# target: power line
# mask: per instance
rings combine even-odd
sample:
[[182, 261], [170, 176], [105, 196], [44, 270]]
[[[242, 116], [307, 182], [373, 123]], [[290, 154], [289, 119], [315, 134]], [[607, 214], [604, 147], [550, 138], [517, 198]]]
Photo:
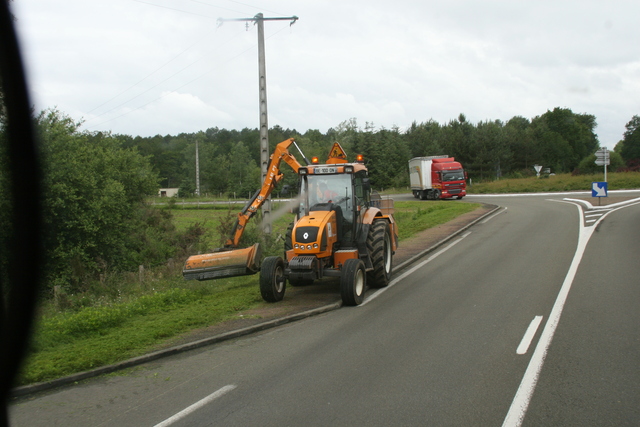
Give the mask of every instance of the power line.
[[[189, 67], [188, 66], [170, 76], [159, 83], [132, 98], [100, 115], [86, 121], [84, 124], [89, 129], [98, 127], [137, 111], [155, 102], [160, 100], [198, 80], [215, 70], [223, 67], [237, 58], [254, 49], [257, 44], [253, 44], [248, 48], [231, 57], [222, 63], [213, 67], [191, 80], [169, 91], [165, 94], [155, 98], [131, 110], [93, 125], [87, 125], [87, 123], [120, 107], [146, 93], [178, 74], [185, 69]], [[267, 37], [267, 39], [273, 37], [288, 28], [284, 27]]]
[[[198, 40], [156, 69], [132, 85], [122, 91], [108, 100], [88, 111], [86, 114], [89, 114], [103, 106], [109, 103], [120, 96], [134, 88], [147, 79], [158, 72], [165, 67], [178, 58], [197, 44], [203, 39], [216, 30], [214, 29]], [[120, 106], [120, 104], [112, 109], [100, 114], [95, 117], [99, 117], [107, 113]], [[201, 60], [199, 59], [194, 61], [190, 66]], [[138, 95], [136, 97], [129, 99], [129, 101], [136, 98]]]
[[154, 3], [150, 3], [145, 1], [139, 0], [132, 0], [135, 2], [152, 6], [165, 9], [171, 10], [183, 13], [188, 14], [194, 15], [207, 18], [210, 19], [216, 19], [212, 17], [200, 14], [200, 13], [191, 12], [176, 8], [160, 5]]
[[[90, 114], [93, 112], [106, 105], [130, 91], [155, 74], [174, 61], [197, 44], [203, 39], [211, 34], [209, 31], [207, 34], [156, 69], [135, 83], [120, 92], [106, 101], [89, 110], [86, 114]], [[86, 120], [85, 124], [93, 121], [123, 106], [159, 86], [198, 62], [202, 60], [202, 57], [153, 86], [100, 114]], [[136, 2], [152, 6], [213, 19], [208, 16], [179, 9], [160, 5], [140, 0], [134, 0]], [[229, 10], [234, 11], [231, 9], [214, 5], [198, 0], [190, 0], [193, 2], [220, 9]], [[251, 5], [231, 0], [227, 0], [244, 6], [253, 7]], [[231, 38], [235, 38], [241, 33], [238, 33]], [[197, 78], [189, 82], [189, 83], [203, 76], [202, 75]], [[105, 123], [114, 119], [108, 119]], [[211, 70], [203, 74], [208, 74]], [[86, 127], [95, 127], [96, 125]], [[235, 56], [230, 59], [235, 59]], [[172, 92], [178, 89], [174, 89]], [[161, 97], [155, 99], [161, 99]]]
[[[270, 10], [266, 9], [263, 7], [258, 7], [244, 3], [234, 0], [227, 0], [227, 1], [238, 4], [256, 9], [260, 9], [273, 13], [277, 15], [284, 15], [284, 14]], [[191, 1], [195, 1], [197, 0], [193, 0]]]

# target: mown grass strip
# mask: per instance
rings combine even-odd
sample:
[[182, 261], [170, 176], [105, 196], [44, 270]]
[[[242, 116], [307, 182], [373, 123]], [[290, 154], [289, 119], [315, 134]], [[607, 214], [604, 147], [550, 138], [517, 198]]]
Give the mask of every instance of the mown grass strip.
[[479, 207], [479, 204], [463, 203], [451, 200], [449, 201], [430, 201], [400, 202], [396, 204], [402, 207], [397, 209], [394, 217], [398, 224], [400, 241], [411, 237], [417, 233], [447, 222], [459, 216], [472, 211]]
[[[175, 289], [149, 296], [141, 297], [142, 303], [138, 301], [120, 306], [90, 307], [70, 315], [65, 314], [42, 320], [34, 337], [32, 354], [28, 360], [20, 382], [24, 384], [43, 381], [113, 363], [143, 354], [167, 339], [192, 329], [207, 326], [233, 317], [239, 312], [263, 303], [255, 285], [255, 278], [246, 277], [226, 280], [226, 284], [210, 283], [208, 292], [196, 291], [188, 289]], [[77, 326], [72, 325], [75, 320], [81, 321]]]

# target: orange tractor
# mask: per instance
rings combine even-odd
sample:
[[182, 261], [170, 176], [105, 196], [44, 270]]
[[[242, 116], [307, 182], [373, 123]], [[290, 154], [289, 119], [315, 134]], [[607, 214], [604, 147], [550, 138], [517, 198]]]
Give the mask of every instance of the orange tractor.
[[[287, 280], [294, 286], [310, 284], [325, 277], [339, 277], [342, 301], [346, 305], [359, 305], [362, 301], [367, 287], [380, 288], [389, 285], [392, 268], [392, 257], [398, 245], [397, 225], [393, 217], [393, 200], [381, 198], [371, 190], [367, 170], [360, 155], [356, 162], [349, 163], [341, 146], [335, 142], [326, 164], [318, 164], [316, 157], [306, 166], [300, 165], [287, 149], [296, 142], [291, 138], [278, 144], [271, 158], [267, 175], [262, 187], [239, 213], [230, 237], [224, 247], [210, 254], [191, 256], [186, 262], [182, 275], [187, 279], [205, 280], [249, 274], [260, 272], [260, 289], [263, 299], [271, 303], [283, 300]], [[243, 249], [237, 248], [246, 224], [262, 205], [283, 177], [279, 167], [282, 159], [299, 175], [300, 193], [296, 200], [298, 205], [296, 217], [286, 232], [284, 256], [268, 256], [262, 262], [259, 244]]]

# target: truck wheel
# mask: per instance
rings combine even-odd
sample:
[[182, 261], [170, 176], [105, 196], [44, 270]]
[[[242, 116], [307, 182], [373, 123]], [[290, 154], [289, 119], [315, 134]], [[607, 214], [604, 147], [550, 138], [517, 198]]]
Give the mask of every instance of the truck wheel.
[[373, 270], [367, 273], [367, 281], [370, 286], [374, 288], [379, 288], [386, 287], [390, 281], [392, 266], [392, 257], [393, 253], [391, 243], [391, 238], [387, 221], [379, 219], [373, 222], [367, 237], [367, 247], [373, 266]]
[[340, 287], [342, 300], [344, 305], [353, 306], [361, 304], [363, 300], [366, 286], [366, 279], [364, 263], [358, 259], [347, 259], [342, 268], [342, 272], [340, 278]]
[[271, 256], [264, 259], [260, 272], [260, 291], [264, 300], [268, 302], [277, 302], [283, 299], [286, 287], [286, 279], [284, 276], [284, 262], [281, 257]]
[[420, 192], [420, 198], [421, 200], [425, 200], [429, 199], [429, 191], [425, 190]]

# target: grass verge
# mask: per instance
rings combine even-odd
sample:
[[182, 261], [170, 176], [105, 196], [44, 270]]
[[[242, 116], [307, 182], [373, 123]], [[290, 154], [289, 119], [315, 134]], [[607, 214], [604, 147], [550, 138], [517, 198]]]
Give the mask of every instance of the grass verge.
[[[20, 385], [50, 380], [135, 357], [153, 350], [166, 340], [193, 329], [204, 327], [235, 317], [242, 311], [265, 305], [260, 295], [257, 276], [248, 276], [204, 282], [185, 282], [179, 270], [172, 276], [154, 280], [152, 289], [146, 284], [147, 293], [134, 293], [125, 298], [107, 302], [102, 297], [98, 298], [102, 305], [85, 307], [59, 312], [50, 306], [42, 308], [32, 342], [30, 353], [19, 380]], [[453, 201], [412, 201], [395, 203], [395, 218], [398, 224], [401, 241], [423, 230], [445, 223], [458, 216], [476, 209], [480, 205]], [[207, 227], [215, 228], [226, 211], [212, 207], [208, 209], [176, 209], [174, 213], [179, 227], [206, 221]], [[285, 214], [274, 223], [274, 235], [282, 236], [293, 218], [293, 214]]]
[[[527, 193], [536, 192], [577, 191], [590, 191], [592, 186], [592, 182], [600, 182], [605, 180], [603, 174], [585, 175], [558, 174], [543, 178], [532, 177], [517, 179], [506, 179], [489, 182], [477, 183], [468, 187], [468, 193], [473, 194]], [[608, 190], [632, 189], [640, 188], [640, 173], [636, 172], [619, 172], [607, 174]]]

